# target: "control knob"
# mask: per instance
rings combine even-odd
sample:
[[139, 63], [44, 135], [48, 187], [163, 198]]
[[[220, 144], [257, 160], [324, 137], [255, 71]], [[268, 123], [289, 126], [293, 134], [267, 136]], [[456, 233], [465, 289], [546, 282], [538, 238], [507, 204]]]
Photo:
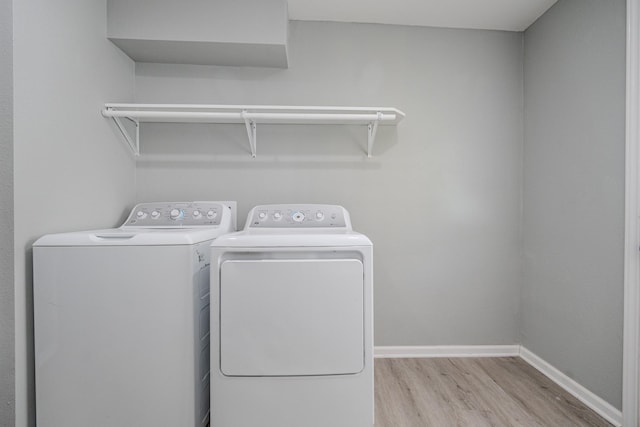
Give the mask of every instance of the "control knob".
[[193, 211], [193, 217], [197, 219], [199, 219], [202, 215], [202, 213], [198, 210], [197, 209]]
[[158, 219], [160, 216], [160, 212], [154, 210], [151, 214], [151, 217], [154, 219]]
[[282, 218], [282, 214], [279, 212], [275, 212], [273, 215], [274, 220], [280, 220]]
[[184, 213], [182, 210], [173, 208], [170, 212], [170, 218], [173, 220], [177, 220], [182, 218], [184, 214]]
[[292, 218], [294, 221], [299, 223], [304, 221], [305, 217], [305, 215], [301, 212], [297, 211], [299, 212], [295, 212], [292, 216]]
[[207, 213], [207, 218], [209, 219], [213, 219], [217, 216], [217, 212], [213, 210], [209, 210]]
[[324, 213], [322, 211], [318, 211], [315, 216], [318, 221], [322, 221], [324, 218]]

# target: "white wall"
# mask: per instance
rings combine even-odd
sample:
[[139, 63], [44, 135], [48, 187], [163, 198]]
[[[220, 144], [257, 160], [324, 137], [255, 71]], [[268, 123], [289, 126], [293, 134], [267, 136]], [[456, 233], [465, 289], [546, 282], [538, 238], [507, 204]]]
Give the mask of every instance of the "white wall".
[[174, 199], [238, 199], [241, 219], [255, 204], [288, 202], [335, 203], [344, 205], [351, 212], [354, 226], [373, 240], [375, 256], [375, 345], [512, 344], [517, 341], [520, 264], [520, 226], [522, 123], [522, 33], [371, 25], [295, 22], [290, 25], [289, 70], [148, 64], [137, 64], [136, 101], [143, 102], [178, 103], [393, 106], [404, 110], [408, 117], [396, 128], [379, 128], [373, 159], [366, 159], [366, 128], [306, 126], [258, 126], [258, 158], [250, 159], [245, 127], [234, 125], [146, 125], [143, 129], [143, 155], [138, 165], [138, 198], [143, 201]]
[[0, 69], [0, 241], [2, 245], [0, 249], [0, 426], [10, 426], [15, 424], [15, 409], [14, 330], [14, 300], [13, 243], [14, 231], [13, 198], [13, 74], [12, 11], [12, 0], [0, 0]]
[[525, 49], [524, 248], [524, 281], [522, 297], [522, 344], [557, 368], [613, 405], [621, 408], [623, 281], [625, 107], [625, 0], [561, 0], [525, 32]]
[[133, 97], [134, 79], [133, 63], [106, 39], [106, 1], [62, 0], [58, 1], [13, 1], [14, 52], [14, 133], [15, 261], [15, 322], [16, 426], [34, 426], [32, 318], [32, 281], [31, 245], [37, 237], [47, 233], [117, 225], [135, 199], [135, 163], [111, 123], [100, 115], [100, 107], [107, 101], [131, 101]]

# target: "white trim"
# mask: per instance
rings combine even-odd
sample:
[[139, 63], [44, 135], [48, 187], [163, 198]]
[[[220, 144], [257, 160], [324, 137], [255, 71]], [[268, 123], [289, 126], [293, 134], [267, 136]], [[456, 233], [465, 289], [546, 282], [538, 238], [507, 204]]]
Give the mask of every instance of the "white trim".
[[561, 387], [615, 426], [619, 427], [622, 426], [622, 412], [563, 373], [535, 354], [524, 347], [520, 347], [520, 357], [525, 361], [549, 378]]
[[374, 357], [379, 358], [425, 358], [446, 357], [450, 358], [455, 357], [510, 357], [519, 355], [519, 345], [471, 345], [467, 346], [457, 345], [448, 346], [376, 346], [374, 349]]
[[639, 251], [640, 239], [638, 219], [640, 214], [639, 201], [640, 181], [640, 167], [639, 163], [640, 145], [640, 0], [627, 0], [627, 14], [626, 123], [626, 149], [625, 222], [624, 312], [623, 378], [623, 415], [624, 427], [638, 427], [640, 423], [639, 403], [640, 391], [640, 262]]

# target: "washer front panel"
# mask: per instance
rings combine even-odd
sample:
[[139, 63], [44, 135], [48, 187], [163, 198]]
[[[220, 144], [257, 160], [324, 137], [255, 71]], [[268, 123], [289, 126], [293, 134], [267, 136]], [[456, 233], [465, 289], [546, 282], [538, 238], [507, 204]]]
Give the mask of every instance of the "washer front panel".
[[364, 337], [364, 271], [362, 262], [357, 259], [265, 259], [259, 260], [227, 260], [222, 263], [220, 274], [220, 369], [224, 376], [311, 376], [356, 374], [364, 369], [365, 350]]
[[123, 226], [123, 228], [134, 227], [203, 227], [220, 226], [224, 208], [222, 204], [215, 202], [161, 202], [157, 203], [143, 203], [136, 205]]

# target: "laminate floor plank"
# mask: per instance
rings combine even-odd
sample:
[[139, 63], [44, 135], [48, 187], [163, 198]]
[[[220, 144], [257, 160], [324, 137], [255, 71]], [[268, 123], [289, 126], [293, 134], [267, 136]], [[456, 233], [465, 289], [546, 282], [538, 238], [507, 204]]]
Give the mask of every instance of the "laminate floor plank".
[[393, 420], [400, 419], [408, 426], [436, 426], [445, 423], [454, 418], [456, 414], [449, 405], [442, 405], [443, 398], [440, 394], [442, 388], [430, 386], [433, 382], [433, 373], [422, 370], [422, 366], [418, 365], [414, 359], [395, 359], [386, 365], [387, 369], [380, 376], [376, 371], [376, 388], [381, 384], [390, 386], [394, 392], [393, 398], [389, 402], [385, 399], [378, 399], [378, 404], [382, 403], [383, 407], [388, 408], [386, 412], [390, 413], [389, 421], [393, 426]]
[[379, 359], [375, 360], [376, 410], [376, 427], [486, 427], [509, 427], [580, 426], [611, 427], [609, 423], [521, 359], [514, 357], [501, 358], [475, 358]]
[[466, 358], [458, 358], [454, 359], [445, 359], [459, 370], [463, 376], [459, 380], [467, 383], [470, 391], [474, 396], [477, 403], [478, 410], [481, 410], [492, 426], [521, 426], [542, 427], [543, 425], [536, 420], [520, 403], [517, 399], [510, 395], [489, 376], [484, 373], [478, 364], [478, 359]]
[[375, 405], [384, 415], [388, 422], [395, 419], [402, 419], [406, 425], [416, 425], [422, 422], [418, 403], [414, 401], [411, 387], [407, 384], [403, 374], [411, 375], [411, 371], [403, 371], [400, 365], [389, 359], [389, 363], [379, 364], [376, 361], [375, 368]]
[[477, 361], [487, 373], [491, 377], [512, 395], [519, 396], [530, 412], [547, 425], [603, 426], [611, 426], [609, 423], [583, 404], [577, 399], [523, 360], [519, 358], [488, 359]]
[[472, 391], [472, 385], [466, 372], [453, 363], [453, 359], [432, 359], [433, 364], [437, 370], [437, 374], [438, 382], [436, 386], [441, 389], [446, 397], [444, 401], [453, 407], [456, 416], [455, 425], [466, 426], [464, 425], [491, 426], [498, 425], [492, 415], [484, 406], [479, 394]]
[[526, 411], [543, 425], [572, 426], [577, 425], [566, 412], [563, 407], [557, 404], [553, 395], [545, 391], [545, 386], [538, 383], [525, 372], [519, 370], [520, 366], [512, 366], [512, 360], [488, 360], [477, 362], [493, 380], [504, 390], [510, 395], [514, 397]]

